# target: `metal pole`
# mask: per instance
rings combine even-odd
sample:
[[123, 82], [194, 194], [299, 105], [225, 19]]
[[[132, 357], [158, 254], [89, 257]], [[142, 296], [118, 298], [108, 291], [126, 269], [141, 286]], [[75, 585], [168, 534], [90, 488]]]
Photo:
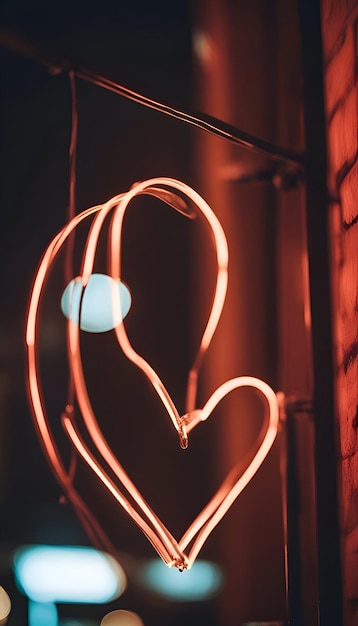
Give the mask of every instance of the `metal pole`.
[[314, 388], [313, 406], [315, 429], [315, 454], [317, 507], [319, 614], [321, 626], [340, 626], [343, 620], [341, 567], [340, 558], [337, 480], [337, 465], [333, 387], [333, 371], [330, 282], [328, 242], [328, 200], [326, 184], [326, 163], [325, 118], [323, 95], [323, 69], [321, 39], [320, 6], [319, 0], [300, 0], [298, 4], [302, 46], [302, 58], [304, 90], [305, 134], [307, 161], [306, 184], [307, 237], [308, 243], [312, 329]]

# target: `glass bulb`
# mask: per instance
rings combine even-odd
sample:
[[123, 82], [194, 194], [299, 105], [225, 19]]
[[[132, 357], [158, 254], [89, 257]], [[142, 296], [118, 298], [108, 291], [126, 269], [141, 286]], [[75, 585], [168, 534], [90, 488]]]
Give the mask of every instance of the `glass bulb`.
[[104, 274], [92, 274], [86, 286], [83, 291], [81, 278], [77, 278], [70, 281], [63, 293], [61, 300], [61, 309], [67, 319], [71, 319], [74, 323], [78, 323], [80, 308], [81, 312], [80, 328], [88, 332], [97, 333], [105, 332], [113, 329], [120, 324], [129, 311], [131, 304], [131, 295], [127, 286], [122, 282]]

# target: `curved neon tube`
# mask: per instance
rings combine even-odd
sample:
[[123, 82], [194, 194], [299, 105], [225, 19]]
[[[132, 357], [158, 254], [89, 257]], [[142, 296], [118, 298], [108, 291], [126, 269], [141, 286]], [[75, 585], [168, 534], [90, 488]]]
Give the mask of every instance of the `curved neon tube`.
[[[100, 454], [135, 501], [146, 517], [154, 527], [157, 533], [162, 539], [163, 543], [167, 549], [171, 549], [175, 541], [164, 525], [151, 509], [128, 476], [119, 462], [105, 439], [94, 415], [88, 395], [83, 372], [79, 344], [79, 326], [70, 321], [68, 323], [69, 338], [70, 364], [76, 391], [77, 398], [86, 427], [92, 440]], [[126, 509], [136, 523], [138, 523], [137, 518], [132, 514], [131, 509]]]
[[[230, 392], [241, 387], [251, 387], [261, 392], [266, 399], [269, 407], [269, 421], [264, 439], [251, 462], [241, 476], [232, 485], [230, 478], [235, 473], [236, 465], [232, 470], [210, 502], [207, 508], [203, 510], [186, 532], [178, 544], [183, 551], [198, 534], [188, 557], [189, 563], [193, 563], [206, 539], [253, 477], [265, 459], [273, 444], [277, 434], [279, 418], [279, 409], [276, 396], [271, 387], [261, 380], [253, 377], [241, 376], [230, 380], [221, 385], [211, 396], [200, 412], [200, 420], [205, 422], [220, 401]], [[203, 523], [205, 517], [207, 520]]]
[[[87, 390], [82, 365], [79, 336], [79, 325], [68, 320], [68, 356], [77, 399], [85, 425], [97, 451], [111, 469], [133, 501], [133, 505], [108, 475], [83, 441], [68, 413], [63, 416], [63, 426], [77, 452], [144, 533], [167, 565], [185, 569], [191, 566], [207, 538], [260, 467], [272, 446], [276, 435], [279, 416], [277, 399], [272, 389], [261, 380], [251, 377], [238, 377], [224, 383], [211, 396], [202, 409], [195, 409], [198, 374], [202, 358], [210, 343], [221, 315], [226, 293], [228, 254], [226, 239], [220, 223], [210, 208], [198, 194], [185, 184], [170, 178], [154, 178], [138, 184], [125, 194], [117, 195], [106, 203], [89, 209], [74, 218], [56, 236], [45, 251], [36, 276], [30, 300], [26, 332], [28, 350], [29, 390], [36, 425], [50, 463], [56, 476], [82, 518], [92, 531], [100, 532], [93, 521], [89, 511], [74, 489], [70, 475], [65, 469], [48, 424], [41, 392], [36, 351], [38, 309], [47, 276], [54, 260], [67, 239], [82, 220], [94, 215], [90, 229], [83, 258], [80, 279], [84, 290], [93, 270], [98, 241], [106, 218], [113, 209], [109, 234], [109, 272], [113, 279], [120, 279], [122, 223], [129, 202], [138, 194], [147, 194], [155, 195], [174, 208], [188, 217], [193, 217], [192, 212], [178, 196], [168, 191], [166, 187], [173, 188], [183, 194], [194, 203], [198, 211], [206, 220], [213, 235], [217, 261], [217, 277], [213, 303], [194, 363], [189, 373], [187, 392], [187, 413], [181, 417], [158, 375], [144, 359], [134, 351], [127, 336], [123, 321], [115, 329], [117, 339], [124, 353], [143, 371], [154, 387], [180, 435], [182, 446], [185, 447], [187, 435], [195, 426], [209, 418], [220, 401], [229, 393], [243, 386], [255, 388], [265, 397], [269, 408], [269, 422], [262, 442], [253, 458], [245, 470], [241, 472], [241, 463], [236, 464], [213, 497], [184, 534], [178, 543], [163, 523], [148, 505], [119, 462], [104, 437], [92, 409]], [[118, 298], [113, 303], [114, 308], [121, 305]], [[190, 546], [189, 554], [183, 552]]]
[[[261, 380], [253, 377], [244, 376], [232, 379], [226, 382], [215, 391], [201, 410], [196, 411], [202, 416], [200, 420], [195, 419], [195, 425], [208, 419], [220, 401], [228, 394], [241, 387], [251, 387], [260, 391], [267, 401], [269, 412], [269, 419], [264, 438], [255, 455], [244, 472], [237, 474], [241, 466], [241, 462], [234, 466], [216, 493], [187, 530], [178, 544], [172, 537], [172, 552], [167, 553], [163, 548], [163, 536], [161, 531], [157, 534], [150, 529], [143, 518], [137, 514], [122, 494], [108, 477], [99, 464], [89, 452], [80, 438], [69, 418], [65, 418], [64, 423], [68, 435], [79, 453], [107, 488], [142, 530], [167, 565], [187, 570], [191, 567], [208, 537], [259, 469], [273, 445], [277, 433], [279, 417], [279, 411], [277, 397], [271, 388]], [[126, 482], [126, 487], [136, 501], [137, 488], [132, 491]], [[184, 551], [192, 543], [192, 547], [187, 555]]]
[[[67, 239], [82, 220], [104, 209], [104, 217], [111, 210], [124, 194], [119, 194], [103, 205], [98, 205], [89, 209], [78, 215], [57, 234], [49, 245], [44, 254], [37, 273], [30, 299], [29, 309], [26, 327], [26, 341], [28, 348], [28, 375], [29, 393], [36, 425], [45, 449], [46, 454], [55, 474], [71, 500], [81, 501], [70, 483], [69, 477], [63, 465], [59, 452], [51, 434], [44, 409], [38, 373], [36, 350], [36, 342], [39, 304], [47, 275], [54, 260]], [[89, 416], [86, 425], [90, 427], [97, 446], [120, 479], [123, 478], [124, 472], [105, 441], [92, 412], [83, 377], [81, 373], [80, 359], [70, 358], [71, 370], [76, 374], [78, 399], [84, 415]], [[168, 548], [172, 549], [173, 539], [165, 527], [137, 492], [137, 501], [156, 528], [157, 532], [161, 533]], [[69, 339], [70, 350], [75, 355], [73, 334], [79, 331], [75, 324], [69, 322], [68, 325], [70, 338], [72, 329], [72, 345]], [[151, 195], [160, 195], [155, 189], [150, 189]], [[129, 479], [128, 484], [130, 489], [136, 489]], [[99, 237], [99, 229], [95, 234]], [[94, 256], [92, 252], [92, 260], [94, 263]], [[75, 362], [78, 367], [73, 367]]]
[[101, 206], [95, 206], [85, 211], [74, 219], [57, 234], [47, 248], [40, 263], [31, 294], [26, 325], [26, 337], [28, 360], [28, 392], [31, 404], [34, 423], [50, 466], [54, 474], [65, 493], [72, 503], [87, 533], [95, 546], [116, 554], [114, 547], [86, 505], [73, 486], [70, 475], [71, 469], [67, 473], [49, 427], [47, 418], [43, 403], [38, 371], [36, 347], [38, 316], [38, 308], [48, 271], [57, 253], [66, 239], [80, 222], [99, 210]]
[[[180, 552], [174, 555], [167, 551], [163, 543], [158, 540], [158, 533], [151, 528], [136, 511], [135, 509], [116, 486], [99, 464], [84, 442], [70, 418], [66, 416], [63, 419], [63, 426], [70, 440], [71, 440], [77, 451], [92, 470], [99, 478], [108, 490], [123, 508], [132, 518], [155, 548], [163, 560], [168, 564], [172, 564], [183, 561], [182, 556]], [[173, 538], [172, 543], [173, 551], [178, 551], [178, 545]]]
[[[185, 193], [198, 207], [207, 219], [212, 230], [216, 246], [217, 260], [219, 269], [213, 307], [199, 349], [200, 357], [207, 348], [217, 325], [222, 309], [226, 293], [228, 253], [225, 235], [219, 222], [205, 201], [189, 187], [173, 179], [157, 178], [137, 184], [125, 196], [117, 196], [105, 204], [93, 221], [87, 241], [83, 259], [82, 280], [85, 286], [92, 272], [97, 244], [103, 224], [110, 210], [115, 206], [114, 214], [111, 224], [110, 270], [112, 278], [120, 281], [120, 271], [121, 233], [124, 214], [131, 199], [156, 185], [166, 185]], [[136, 500], [142, 510], [165, 541], [173, 542], [173, 538], [148, 506], [111, 451], [99, 427], [90, 403], [82, 370], [79, 345], [79, 328], [71, 322], [68, 326], [69, 332], [69, 347], [71, 368], [78, 401], [89, 433], [100, 454], [112, 469], [120, 481]], [[123, 322], [114, 329], [120, 344], [126, 356], [136, 364], [143, 371], [155, 388], [173, 422], [180, 434], [182, 447], [186, 447], [187, 436], [180, 417], [173, 402], [163, 384], [153, 369], [132, 347], [125, 332]]]
[[[202, 336], [198, 352], [188, 378], [187, 393], [187, 412], [194, 410], [196, 401], [198, 372], [203, 357], [210, 344], [220, 318], [226, 296], [228, 277], [228, 248], [225, 234], [219, 221], [207, 203], [189, 186], [175, 179], [162, 177], [150, 179], [134, 186], [121, 200], [114, 212], [111, 224], [110, 243], [110, 264], [109, 268], [112, 278], [120, 280], [122, 226], [124, 215], [130, 201], [137, 195], [144, 192], [147, 188], [157, 185], [163, 185], [171, 187], [185, 195], [195, 204], [199, 212], [205, 219], [212, 233], [215, 249], [217, 265], [217, 276], [214, 297], [208, 321]], [[141, 368], [145, 374], [152, 383], [165, 406], [174, 424], [179, 431], [183, 426], [178, 419], [178, 415], [170, 397], [157, 375], [145, 360], [136, 353], [130, 343], [123, 324], [118, 326], [115, 330], [122, 349], [128, 358]], [[182, 437], [186, 437], [185, 430]]]

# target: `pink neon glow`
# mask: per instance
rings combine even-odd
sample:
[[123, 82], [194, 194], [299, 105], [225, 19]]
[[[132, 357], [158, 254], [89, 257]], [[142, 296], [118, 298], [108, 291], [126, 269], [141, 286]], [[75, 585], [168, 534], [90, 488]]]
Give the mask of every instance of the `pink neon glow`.
[[[82, 415], [90, 436], [100, 454], [135, 501], [138, 506], [143, 512], [153, 526], [157, 534], [161, 536], [164, 546], [168, 549], [172, 549], [174, 540], [164, 525], [154, 513], [145, 501], [120, 464], [105, 439], [94, 415], [88, 395], [83, 373], [79, 342], [79, 326], [70, 321], [68, 322], [69, 338], [70, 363], [78, 401]], [[133, 519], [138, 523], [137, 518], [133, 516], [132, 510], [126, 509]], [[88, 464], [88, 459], [84, 457], [87, 462]]]
[[[115, 329], [117, 340], [127, 358], [137, 365], [152, 384], [179, 434], [181, 446], [186, 448], [189, 433], [194, 427], [208, 419], [220, 401], [228, 394], [242, 386], [249, 386], [259, 391], [267, 401], [269, 412], [268, 424], [263, 430], [262, 441], [247, 468], [242, 472], [240, 462], [233, 468], [216, 493], [178, 542], [146, 502], [112, 451], [100, 428], [90, 402], [83, 371], [80, 347], [80, 326], [69, 319], [67, 326], [69, 364], [77, 401], [85, 426], [99, 456], [99, 461], [81, 439], [69, 409], [62, 417], [62, 424], [76, 451], [147, 537], [167, 565], [184, 569], [191, 566], [209, 535], [262, 464], [276, 437], [278, 421], [278, 406], [275, 394], [267, 384], [253, 377], [240, 377], [227, 381], [214, 392], [201, 410], [196, 408], [198, 374], [203, 357], [209, 346], [221, 315], [227, 288], [228, 249], [225, 235], [220, 223], [208, 205], [193, 189], [181, 182], [170, 178], [154, 178], [137, 184], [127, 193], [118, 195], [104, 204], [93, 207], [73, 218], [54, 238], [45, 252], [36, 275], [30, 300], [26, 332], [28, 352], [28, 385], [35, 423], [49, 462], [57, 478], [82, 519], [94, 536], [104, 541], [103, 534], [73, 486], [71, 473], [65, 469], [50, 429], [42, 396], [37, 352], [38, 310], [48, 274], [57, 255], [76, 227], [86, 218], [93, 217], [83, 256], [81, 274], [78, 278], [84, 290], [93, 271], [99, 237], [106, 218], [110, 219], [108, 250], [109, 254], [108, 274], [116, 280], [121, 280], [121, 246], [123, 219], [130, 201], [139, 194], [153, 194], [187, 217], [193, 217], [192, 211], [180, 196], [167, 190], [172, 189], [188, 198], [205, 219], [213, 238], [217, 263], [217, 278], [212, 306], [194, 363], [189, 373], [187, 391], [187, 414], [181, 416], [159, 376], [144, 358], [133, 349], [122, 321]], [[110, 478], [102, 466], [101, 458], [112, 471], [118, 483]], [[120, 295], [113, 299], [113, 307], [120, 310]]]
[[[174, 539], [172, 539], [172, 545], [170, 545], [170, 552], [166, 551], [161, 541], [158, 541], [159, 531], [155, 532], [151, 528], [136, 511], [129, 501], [123, 495], [114, 483], [108, 476], [86, 446], [71, 420], [66, 415], [63, 419], [63, 425], [70, 439], [78, 452], [93, 471], [100, 479], [117, 501], [132, 518], [156, 549], [164, 561], [171, 563], [173, 559], [169, 554], [177, 547]], [[178, 556], [175, 560], [177, 563], [183, 561], [178, 549]], [[129, 486], [132, 485], [131, 481], [128, 479]]]
[[115, 554], [115, 549], [90, 511], [73, 486], [70, 473], [65, 468], [49, 427], [47, 416], [43, 404], [41, 388], [39, 377], [38, 356], [36, 348], [38, 320], [38, 308], [47, 275], [52, 262], [66, 239], [80, 222], [97, 211], [101, 208], [97, 206], [91, 208], [79, 215], [54, 238], [48, 247], [42, 259], [35, 279], [30, 301], [26, 327], [26, 340], [28, 352], [28, 390], [33, 412], [34, 422], [48, 460], [56, 478], [73, 505], [77, 514], [94, 545]]
[[[194, 203], [207, 222], [212, 234], [215, 247], [217, 266], [217, 277], [214, 298], [208, 321], [202, 337], [198, 353], [188, 377], [187, 404], [187, 412], [194, 410], [196, 398], [198, 372], [203, 357], [210, 343], [220, 318], [226, 294], [228, 275], [228, 248], [225, 234], [219, 221], [207, 203], [189, 186], [179, 181], [169, 178], [154, 178], [135, 185], [121, 200], [115, 210], [111, 225], [111, 236], [109, 249], [111, 262], [109, 267], [112, 278], [120, 279], [122, 225], [125, 212], [129, 203], [135, 196], [156, 185], [165, 185], [173, 188], [185, 195]], [[119, 343], [126, 356], [139, 367], [153, 384], [181, 437], [181, 444], [186, 448], [186, 434], [177, 412], [175, 406], [160, 379], [146, 361], [135, 352], [129, 341], [123, 324], [115, 328]]]
[[180, 547], [183, 551], [192, 541], [196, 537], [189, 554], [188, 559], [191, 565], [197, 556], [206, 539], [253, 477], [265, 459], [273, 444], [277, 433], [279, 417], [278, 401], [274, 392], [266, 383], [259, 379], [247, 376], [242, 376], [230, 380], [221, 385], [212, 395], [201, 410], [197, 412], [192, 423], [188, 425], [188, 431], [200, 421], [208, 419], [217, 405], [223, 398], [234, 390], [241, 387], [251, 387], [260, 391], [267, 401], [269, 409], [269, 419], [264, 438], [254, 457], [246, 469], [240, 476], [236, 477], [237, 471], [241, 466], [240, 462], [232, 469], [228, 476], [207, 506], [199, 515], [179, 542]]

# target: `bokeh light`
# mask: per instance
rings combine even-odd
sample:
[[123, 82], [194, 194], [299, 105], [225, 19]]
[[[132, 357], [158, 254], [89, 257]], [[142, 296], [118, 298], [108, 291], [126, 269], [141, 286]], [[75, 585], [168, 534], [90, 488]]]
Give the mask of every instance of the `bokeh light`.
[[1, 585], [0, 588], [0, 626], [2, 626], [6, 624], [8, 616], [9, 616], [11, 609], [11, 602], [9, 596], [5, 590]]
[[117, 326], [127, 314], [131, 305], [131, 297], [129, 289], [121, 281], [115, 280], [108, 275], [100, 274], [92, 274], [84, 290], [81, 305], [82, 287], [82, 283], [80, 278], [74, 279], [69, 283], [63, 293], [61, 300], [61, 307], [62, 311], [66, 317], [78, 324], [80, 305], [81, 307], [81, 313], [80, 328], [88, 332], [96, 333], [105, 332], [111, 330]]
[[126, 577], [123, 570], [115, 559], [106, 553], [90, 548], [70, 546], [27, 546], [17, 550], [14, 555], [14, 565], [15, 579], [20, 589], [27, 597], [36, 602], [53, 603], [61, 602], [68, 603], [105, 603], [118, 597], [124, 592], [126, 585]]
[[140, 617], [135, 613], [131, 611], [125, 610], [115, 610], [105, 615], [101, 621], [99, 626], [144, 626], [144, 624]]
[[145, 564], [142, 568], [139, 577], [140, 583], [152, 591], [169, 600], [178, 601], [198, 601], [207, 599], [215, 594], [221, 589], [223, 582], [223, 576], [220, 567], [216, 564], [208, 561], [200, 560], [195, 561], [191, 569], [181, 572], [175, 568], [169, 568], [159, 559], [155, 559]]
[[59, 622], [57, 609], [55, 605], [51, 603], [41, 603], [29, 601], [28, 610], [28, 626], [58, 626]]

